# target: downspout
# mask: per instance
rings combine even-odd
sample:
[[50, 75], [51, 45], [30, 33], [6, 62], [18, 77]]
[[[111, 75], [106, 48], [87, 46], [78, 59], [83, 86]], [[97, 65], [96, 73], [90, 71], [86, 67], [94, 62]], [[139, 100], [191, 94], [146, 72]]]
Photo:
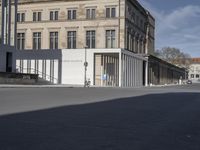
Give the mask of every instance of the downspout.
[[15, 4], [15, 20], [14, 33], [14, 44], [15, 50], [17, 48], [16, 41], [17, 41], [16, 36], [17, 38], [17, 18], [18, 4], [18, 0], [15, 0], [14, 4], [15, 2], [14, 6]]
[[121, 19], [120, 21], [121, 15], [121, 0], [119, 0], [119, 10], [118, 23], [118, 48], [120, 48], [120, 27]]

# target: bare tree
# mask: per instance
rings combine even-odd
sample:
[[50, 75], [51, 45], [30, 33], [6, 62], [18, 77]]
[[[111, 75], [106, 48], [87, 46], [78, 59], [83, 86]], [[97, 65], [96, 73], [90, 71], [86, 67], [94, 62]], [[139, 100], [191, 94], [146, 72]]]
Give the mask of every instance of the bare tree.
[[156, 50], [154, 54], [155, 56], [160, 58], [172, 64], [189, 69], [189, 67], [191, 63], [191, 56], [189, 54], [181, 52], [178, 48], [166, 47], [165, 47], [160, 50]]

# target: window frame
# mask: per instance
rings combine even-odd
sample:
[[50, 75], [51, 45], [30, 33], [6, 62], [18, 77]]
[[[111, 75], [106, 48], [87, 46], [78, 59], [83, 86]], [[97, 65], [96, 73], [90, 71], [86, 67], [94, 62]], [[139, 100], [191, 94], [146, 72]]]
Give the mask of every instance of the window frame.
[[34, 11], [33, 14], [33, 19], [32, 17], [33, 21], [33, 22], [37, 22], [42, 21], [42, 12], [40, 11]]
[[94, 30], [87, 30], [86, 33], [86, 44], [87, 48], [96, 48], [96, 31]]
[[[37, 50], [41, 49], [42, 41], [42, 32], [33, 32], [33, 39], [32, 48], [36, 50]], [[36, 43], [36, 44], [35, 45], [35, 43]]]
[[106, 48], [116, 48], [116, 30], [114, 29], [110, 29], [112, 30], [106, 30], [105, 37], [106, 42], [105, 43]]
[[77, 47], [77, 31], [67, 31], [67, 48], [70, 49], [76, 49]]
[[17, 46], [16, 46], [18, 50], [21, 50], [25, 49], [25, 33], [24, 32], [20, 32], [18, 33], [17, 34]]
[[51, 31], [53, 32], [49, 32], [49, 48], [52, 49], [58, 49], [59, 45], [58, 41], [59, 43], [59, 32], [57, 31]]
[[76, 20], [77, 18], [77, 10], [75, 9], [68, 9], [67, 12], [67, 19], [70, 20]]

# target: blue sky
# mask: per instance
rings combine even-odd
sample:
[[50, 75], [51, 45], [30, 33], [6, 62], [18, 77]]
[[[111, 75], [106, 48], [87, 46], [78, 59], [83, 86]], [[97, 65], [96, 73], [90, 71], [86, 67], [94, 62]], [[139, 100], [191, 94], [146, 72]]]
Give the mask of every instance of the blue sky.
[[156, 41], [155, 39], [156, 49], [159, 49], [167, 46], [179, 48], [182, 51], [189, 54], [193, 57], [200, 57], [200, 0], [138, 0], [145, 8], [149, 10], [156, 20]]

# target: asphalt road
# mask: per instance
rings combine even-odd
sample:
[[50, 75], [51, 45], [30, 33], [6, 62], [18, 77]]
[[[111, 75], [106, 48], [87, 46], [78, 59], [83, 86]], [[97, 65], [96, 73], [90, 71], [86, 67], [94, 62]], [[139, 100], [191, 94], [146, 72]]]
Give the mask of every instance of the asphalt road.
[[194, 85], [166, 87], [140, 88], [126, 88], [122, 89], [118, 88], [26, 88], [0, 88], [0, 150], [200, 150], [200, 84], [192, 84]]

